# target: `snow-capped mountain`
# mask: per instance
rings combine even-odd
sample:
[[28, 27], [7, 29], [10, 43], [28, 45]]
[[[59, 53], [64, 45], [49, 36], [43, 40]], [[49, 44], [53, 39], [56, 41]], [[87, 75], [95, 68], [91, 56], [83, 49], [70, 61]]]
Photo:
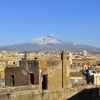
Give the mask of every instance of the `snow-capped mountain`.
[[35, 39], [31, 42], [38, 44], [60, 44], [65, 42], [60, 40], [59, 40], [56, 38], [52, 36], [48, 35], [46, 36], [45, 36], [38, 38]]
[[79, 51], [86, 50], [95, 52], [99, 52], [100, 54], [100, 48], [98, 48], [86, 45], [81, 45], [74, 43], [66, 41], [63, 41], [56, 38], [52, 36], [48, 35], [49, 36], [44, 36], [33, 40], [30, 42], [17, 44], [13, 45], [3, 46], [0, 47], [0, 51], [4, 50], [9, 51], [17, 51], [15, 50], [20, 51], [50, 51], [54, 50], [52, 51], [56, 50], [60, 51], [64, 50], [73, 51]]

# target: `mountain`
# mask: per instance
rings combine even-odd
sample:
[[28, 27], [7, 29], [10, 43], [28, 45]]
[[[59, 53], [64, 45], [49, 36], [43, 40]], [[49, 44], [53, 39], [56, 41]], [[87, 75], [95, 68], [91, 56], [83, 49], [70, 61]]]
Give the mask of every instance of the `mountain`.
[[40, 44], [61, 44], [65, 42], [60, 40], [59, 40], [56, 38], [52, 36], [48, 35], [49, 36], [45, 36], [38, 38], [34, 39], [33, 42], [33, 43]]
[[86, 45], [81, 45], [70, 42], [63, 41], [56, 38], [52, 36], [48, 35], [49, 36], [44, 36], [33, 40], [30, 42], [18, 44], [13, 45], [3, 46], [0, 47], [0, 51], [2, 50], [13, 51], [17, 51], [15, 50], [20, 51], [49, 51], [56, 50], [60, 51], [62, 50], [75, 51], [79, 51], [86, 50], [94, 52], [100, 52], [100, 48], [98, 48]]

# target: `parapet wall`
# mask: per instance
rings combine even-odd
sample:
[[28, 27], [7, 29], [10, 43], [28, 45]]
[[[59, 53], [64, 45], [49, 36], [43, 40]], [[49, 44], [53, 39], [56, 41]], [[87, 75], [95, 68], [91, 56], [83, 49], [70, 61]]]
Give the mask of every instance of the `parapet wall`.
[[[7, 89], [7, 87], [5, 93], [2, 88], [2, 91], [0, 91], [0, 100], [68, 100], [66, 99], [70, 98], [75, 95], [79, 93], [85, 89], [87, 89], [87, 87], [83, 86], [79, 87], [78, 87], [67, 89], [52, 90], [42, 91], [42, 90], [31, 88], [33, 89], [28, 88], [24, 89], [22, 87], [22, 91], [20, 86], [20, 89], [17, 90], [17, 88], [13, 90], [12, 88], [10, 89], [11, 88]], [[17, 91], [14, 91], [15, 90]]]

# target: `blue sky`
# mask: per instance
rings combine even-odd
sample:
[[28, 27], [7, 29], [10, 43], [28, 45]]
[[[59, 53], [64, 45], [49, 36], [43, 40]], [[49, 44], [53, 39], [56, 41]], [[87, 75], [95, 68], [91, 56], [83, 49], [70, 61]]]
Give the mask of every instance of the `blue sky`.
[[29, 41], [30, 41], [35, 38], [40, 37], [44, 35], [53, 35], [58, 38], [67, 41], [71, 41], [82, 44], [86, 44], [95, 46], [100, 47], [100, 0], [0, 0], [0, 45], [3, 45], [14, 44]]

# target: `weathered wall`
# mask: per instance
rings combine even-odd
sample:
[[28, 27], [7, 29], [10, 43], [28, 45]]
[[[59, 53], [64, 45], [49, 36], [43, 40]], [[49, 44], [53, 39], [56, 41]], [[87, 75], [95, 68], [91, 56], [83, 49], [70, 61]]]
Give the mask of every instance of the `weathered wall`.
[[49, 78], [48, 83], [48, 89], [57, 89], [62, 88], [62, 73], [61, 69], [57, 68], [59, 69], [55, 68], [48, 68], [48, 80]]
[[[88, 90], [87, 87], [83, 86], [84, 87], [78, 87], [67, 89], [50, 90], [44, 91], [36, 89], [36, 87], [32, 88], [34, 87], [27, 87], [24, 89], [23, 87], [13, 88], [15, 89], [11, 88], [6, 88], [6, 91], [0, 91], [0, 100], [65, 100], [69, 99], [70, 100], [69, 98], [73, 97], [77, 94], [86, 89], [87, 90]], [[91, 93], [93, 92], [89, 91], [90, 95], [89, 96], [93, 95]], [[77, 100], [79, 99], [74, 99]]]
[[[15, 84], [13, 86], [25, 86], [31, 84], [31, 80], [34, 81], [34, 85], [38, 85], [37, 84], [39, 85], [39, 64], [38, 60], [31, 60], [25, 61], [27, 60], [21, 60], [20, 63], [20, 67], [6, 67], [5, 72], [5, 86], [12, 86], [12, 83], [13, 83], [12, 80], [12, 75], [15, 77], [13, 79]], [[30, 75], [31, 74], [35, 75], [31, 78]]]
[[68, 88], [72, 87], [70, 77], [70, 63], [69, 58], [67, 52], [64, 52], [64, 50], [61, 54], [61, 58], [56, 58], [58, 59], [54, 58], [47, 61], [48, 67], [48, 73], [47, 71], [48, 75], [48, 89], [55, 89], [64, 88]]
[[28, 75], [24, 75], [20, 69], [19, 67], [13, 68], [7, 67], [5, 70], [5, 85], [7, 86], [11, 86], [11, 75], [14, 75], [15, 85], [16, 86], [20, 86], [29, 85], [29, 76]]

